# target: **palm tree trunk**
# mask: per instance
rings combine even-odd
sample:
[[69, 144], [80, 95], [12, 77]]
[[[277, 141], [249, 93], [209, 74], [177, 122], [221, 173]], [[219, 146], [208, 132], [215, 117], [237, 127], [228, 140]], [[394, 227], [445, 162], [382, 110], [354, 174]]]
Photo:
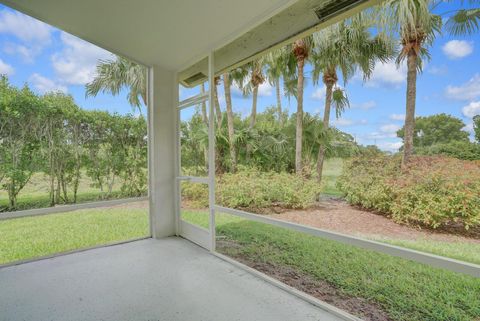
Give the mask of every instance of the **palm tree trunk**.
[[410, 159], [413, 153], [413, 141], [415, 121], [416, 90], [417, 66], [417, 55], [414, 50], [410, 50], [407, 59], [407, 69], [408, 67], [407, 77], [406, 110], [405, 124], [404, 145], [404, 152], [402, 162], [402, 168], [406, 165]]
[[217, 86], [218, 85], [214, 84], [214, 102], [216, 118], [217, 122], [217, 126], [218, 130], [220, 130], [222, 122], [222, 113], [220, 107], [218, 93]]
[[[215, 113], [217, 125], [217, 131], [221, 131], [222, 121], [222, 113], [220, 107], [217, 86], [217, 78], [216, 77], [213, 85], [214, 93], [214, 101]], [[216, 173], [221, 174], [219, 173], [223, 173], [222, 158], [224, 157], [222, 156], [220, 147], [217, 143], [215, 146], [215, 159]]]
[[231, 170], [233, 173], [236, 172], [237, 163], [235, 146], [234, 141], [234, 120], [232, 108], [231, 91], [231, 85], [228, 73], [223, 74], [224, 87], [226, 106], [227, 124], [228, 130], [229, 144], [229, 148], [231, 160]]
[[297, 174], [302, 174], [302, 151], [303, 129], [303, 104], [304, 70], [304, 59], [302, 58], [297, 61], [298, 78], [297, 83], [297, 103], [296, 126], [296, 135], [295, 158], [295, 170]]
[[[254, 128], [256, 120], [257, 109], [257, 105], [258, 89], [259, 85], [255, 85], [253, 88], [252, 95], [252, 108], [251, 112], [249, 129], [251, 130]], [[248, 142], [247, 141], [246, 150], [246, 159], [249, 163], [252, 150], [252, 145]]]
[[258, 90], [259, 86], [257, 84], [255, 87], [254, 85], [252, 96], [252, 107], [250, 119], [250, 124], [249, 128], [252, 129], [253, 129], [256, 121], [257, 108], [257, 104]]
[[278, 79], [275, 80], [276, 95], [277, 103], [277, 107], [278, 117], [279, 123], [282, 123], [282, 112], [281, 99], [280, 84], [280, 80]]
[[[323, 123], [324, 131], [327, 131], [329, 127], [329, 123], [331, 108], [333, 88], [333, 83], [329, 81], [326, 85], [326, 98], [325, 103]], [[319, 148], [317, 159], [317, 183], [321, 183], [323, 171], [323, 167], [325, 155], [325, 147], [322, 143]]]

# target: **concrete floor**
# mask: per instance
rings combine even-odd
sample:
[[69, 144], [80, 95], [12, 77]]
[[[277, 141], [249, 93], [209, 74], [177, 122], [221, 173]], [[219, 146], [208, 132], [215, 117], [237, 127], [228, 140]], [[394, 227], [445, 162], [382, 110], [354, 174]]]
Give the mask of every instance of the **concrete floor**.
[[118, 321], [175, 321], [221, 321], [247, 320], [278, 321], [316, 320], [331, 321], [340, 319], [212, 255], [188, 241], [178, 238], [170, 238], [162, 240], [150, 239], [77, 253], [0, 269], [0, 321], [24, 320], [29, 321], [87, 321], [91, 320]]

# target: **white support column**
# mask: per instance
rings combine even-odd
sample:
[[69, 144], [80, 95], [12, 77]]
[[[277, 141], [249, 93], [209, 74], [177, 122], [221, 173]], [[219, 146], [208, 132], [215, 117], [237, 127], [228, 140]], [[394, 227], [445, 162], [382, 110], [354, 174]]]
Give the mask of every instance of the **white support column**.
[[148, 68], [148, 152], [149, 188], [149, 203], [150, 225], [152, 237], [159, 238], [175, 235], [176, 231], [175, 224], [175, 151], [176, 123], [177, 119], [176, 114], [176, 108], [178, 97], [175, 75], [175, 73], [168, 71], [156, 66]]
[[208, 164], [209, 186], [209, 211], [210, 215], [209, 219], [210, 235], [211, 239], [210, 250], [215, 251], [216, 240], [215, 217], [215, 156], [215, 110], [214, 105], [216, 101], [214, 95], [215, 82], [214, 65], [214, 55], [212, 51], [209, 56], [209, 69], [208, 73], [209, 79], [209, 127], [208, 136], [209, 140], [208, 151]]

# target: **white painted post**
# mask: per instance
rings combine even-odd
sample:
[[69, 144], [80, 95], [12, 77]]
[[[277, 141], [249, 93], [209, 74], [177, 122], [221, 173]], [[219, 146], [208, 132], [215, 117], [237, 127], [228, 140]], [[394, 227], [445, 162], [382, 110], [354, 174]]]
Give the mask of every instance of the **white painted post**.
[[215, 125], [214, 106], [215, 102], [214, 91], [215, 86], [214, 61], [214, 54], [211, 52], [208, 59], [209, 63], [208, 77], [209, 81], [209, 122], [208, 135], [209, 139], [208, 162], [209, 186], [209, 222], [211, 242], [210, 250], [215, 251], [216, 238], [215, 233], [215, 160]]
[[150, 229], [153, 238], [160, 238], [175, 235], [176, 231], [175, 226], [175, 159], [176, 115], [176, 107], [178, 99], [177, 84], [175, 73], [156, 66], [148, 68], [148, 143], [149, 201]]

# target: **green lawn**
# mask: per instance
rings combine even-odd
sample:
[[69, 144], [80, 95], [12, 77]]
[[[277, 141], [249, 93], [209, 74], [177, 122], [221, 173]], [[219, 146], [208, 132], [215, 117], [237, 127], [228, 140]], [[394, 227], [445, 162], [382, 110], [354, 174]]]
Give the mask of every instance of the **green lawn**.
[[448, 257], [473, 263], [480, 264], [480, 244], [467, 242], [449, 242], [435, 241], [423, 239], [413, 240], [404, 240], [385, 238], [371, 238], [377, 241], [421, 251], [438, 255]]
[[[425, 265], [383, 254], [354, 247], [265, 224], [249, 221], [226, 214], [217, 214], [216, 219], [218, 236], [236, 244], [236, 246], [221, 248], [224, 254], [234, 257], [242, 257], [252, 261], [290, 267], [300, 272], [333, 285], [347, 295], [363, 298], [380, 305], [393, 320], [417, 321], [436, 320], [478, 320], [480, 316], [480, 279], [429, 267]], [[183, 219], [204, 227], [208, 227], [208, 213], [200, 211], [184, 211]]]
[[43, 256], [65, 251], [73, 250], [125, 240], [149, 236], [148, 210], [135, 208], [99, 208], [95, 209], [78, 210], [74, 212], [62, 214], [54, 214], [42, 216], [13, 219], [0, 221], [0, 264], [31, 258]]
[[342, 192], [337, 188], [336, 183], [337, 179], [341, 174], [343, 166], [343, 159], [339, 158], [332, 158], [326, 160], [324, 164], [323, 174], [322, 176], [323, 192], [322, 194], [330, 196], [335, 196], [337, 197], [342, 196]]
[[[17, 210], [22, 210], [34, 208], [42, 208], [50, 206], [49, 191], [49, 177], [42, 173], [34, 173], [30, 180], [20, 192], [17, 199], [18, 206]], [[99, 200], [102, 195], [100, 189], [93, 187], [90, 179], [84, 174], [80, 181], [77, 199], [77, 203]], [[0, 188], [0, 212], [8, 207], [8, 195], [6, 191]], [[120, 197], [120, 186], [118, 183], [114, 185], [112, 198]], [[69, 193], [70, 201], [74, 196], [70, 193]]]

